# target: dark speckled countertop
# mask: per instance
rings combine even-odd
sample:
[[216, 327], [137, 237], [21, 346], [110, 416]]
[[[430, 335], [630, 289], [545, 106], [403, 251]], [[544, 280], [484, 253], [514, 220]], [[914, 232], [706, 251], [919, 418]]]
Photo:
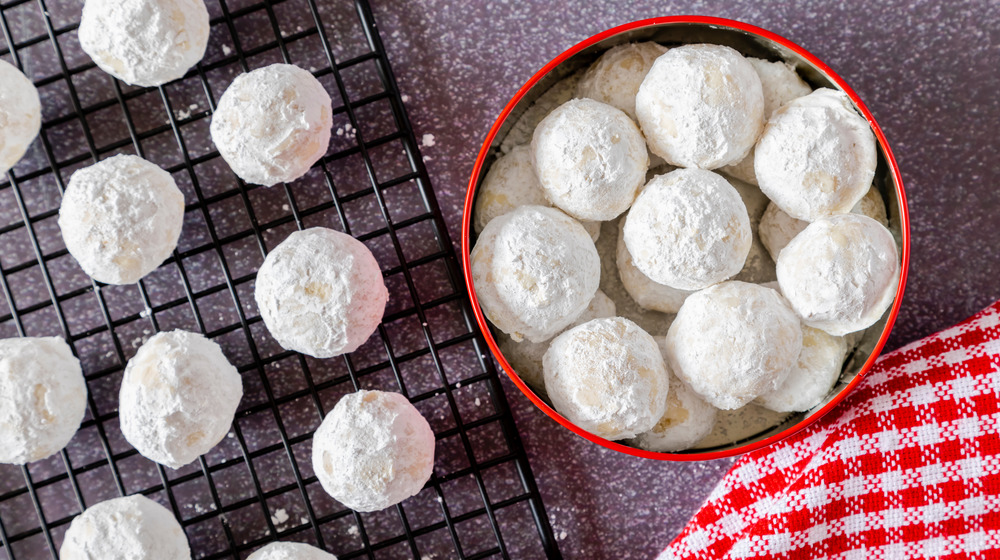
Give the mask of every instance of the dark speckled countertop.
[[[444, 0], [373, 3], [410, 114], [422, 143], [426, 162], [454, 241], [459, 239], [461, 209], [468, 177], [483, 137], [508, 99], [540, 67], [563, 50], [597, 32], [630, 21], [657, 16], [691, 14], [719, 16], [745, 21], [785, 36], [818, 56], [849, 82], [867, 104], [888, 137], [903, 175], [911, 218], [912, 249], [910, 273], [902, 308], [887, 349], [891, 350], [961, 320], [1000, 297], [1000, 187], [1000, 144], [997, 131], [1000, 115], [1000, 4], [994, 0], [962, 2], [843, 2], [839, 1], [683, 2], [508, 1], [455, 3]], [[673, 538], [729, 466], [730, 460], [696, 463], [663, 463], [624, 456], [593, 445], [557, 426], [507, 382], [507, 392], [560, 545], [566, 558], [650, 558]]]

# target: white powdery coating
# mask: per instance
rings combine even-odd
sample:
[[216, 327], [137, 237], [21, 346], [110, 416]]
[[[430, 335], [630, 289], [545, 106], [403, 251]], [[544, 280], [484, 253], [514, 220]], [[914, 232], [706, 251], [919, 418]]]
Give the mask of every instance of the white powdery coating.
[[210, 30], [208, 10], [202, 0], [86, 0], [83, 7], [79, 30], [80, 46], [102, 70], [129, 84], [146, 87], [157, 86], [180, 78], [204, 56]]
[[581, 224], [557, 209], [538, 206], [523, 206], [490, 222], [483, 231], [471, 253], [471, 271], [476, 292], [484, 314], [499, 329], [516, 341], [527, 339], [533, 342], [543, 342], [561, 331], [583, 312], [596, 293], [600, 280], [600, 259], [593, 242]]
[[[665, 413], [652, 429], [642, 433], [630, 440], [629, 444], [646, 450], [658, 452], [671, 452], [680, 451], [691, 447], [711, 432], [715, 424], [717, 409], [706, 402], [676, 376], [669, 372], [669, 388]], [[666, 338], [662, 337], [654, 337], [662, 353], [666, 359]]]
[[556, 410], [579, 427], [606, 439], [615, 440], [633, 437], [654, 427], [665, 411], [669, 384], [668, 371], [655, 340], [631, 320], [620, 317], [593, 320], [566, 331], [553, 340], [543, 359], [545, 386]]
[[96, 280], [110, 284], [133, 284], [158, 267], [176, 248], [183, 224], [184, 210], [184, 197], [170, 174], [152, 163], [134, 155], [118, 155], [74, 172], [61, 202], [58, 222], [66, 247], [87, 274]]
[[64, 448], [76, 433], [86, 411], [87, 389], [79, 362], [63, 339], [56, 337], [40, 338], [17, 338], [0, 340], [0, 463], [21, 465], [47, 457]]
[[499, 158], [492, 164], [477, 193], [473, 223], [476, 233], [480, 233], [490, 221], [521, 206], [529, 205], [550, 206], [550, 202], [546, 198], [532, 166], [530, 146], [522, 145], [514, 148], [507, 154]]
[[847, 344], [843, 337], [833, 336], [818, 329], [802, 326], [802, 349], [797, 362], [782, 385], [773, 391], [763, 394], [756, 399], [755, 403], [777, 412], [796, 412], [809, 410], [818, 404], [827, 396], [839, 377], [847, 351]]
[[853, 213], [822, 218], [810, 224], [782, 250], [777, 261], [777, 276], [782, 292], [805, 323], [833, 335], [840, 336], [869, 327], [877, 321], [891, 304], [895, 295], [900, 272], [899, 258], [894, 240], [889, 230], [871, 218]]
[[589, 99], [574, 99], [558, 107], [542, 120], [536, 128], [531, 141], [532, 161], [543, 190], [550, 201], [568, 214], [580, 220], [600, 221], [613, 219], [629, 208], [644, 180], [649, 163], [647, 149], [641, 133], [635, 123], [623, 112], [609, 105]]
[[313, 546], [304, 543], [284, 542], [273, 542], [259, 549], [249, 556], [246, 560], [337, 560], [336, 556]]
[[608, 104], [624, 112], [632, 119], [636, 120], [635, 103], [636, 95], [643, 80], [657, 58], [669, 49], [654, 42], [643, 42], [618, 45], [604, 52], [585, 72], [576, 89], [576, 98], [588, 98]]
[[[508, 336], [500, 334], [498, 342], [501, 351], [520, 378], [537, 390], [544, 392], [543, 357], [549, 347], [550, 341], [536, 342], [527, 341], [515, 342]], [[598, 290], [588, 306], [567, 329], [577, 326], [597, 318], [607, 318], [616, 316], [617, 312], [615, 304], [604, 292]]]
[[783, 382], [796, 362], [802, 347], [802, 333], [799, 319], [777, 291], [757, 285], [732, 281], [716, 285], [689, 296], [669, 329], [666, 340], [668, 361], [673, 372], [709, 403], [719, 408], [729, 410], [739, 408], [764, 393], [775, 389]]
[[379, 326], [389, 296], [379, 265], [371, 251], [361, 242], [346, 234], [325, 228], [318, 227], [292, 233], [269, 254], [257, 273], [255, 296], [263, 320], [269, 331], [282, 347], [318, 358], [327, 358], [352, 352], [362, 345]]
[[860, 201], [852, 208], [851, 213], [863, 215], [875, 220], [888, 229], [888, 219], [886, 206], [881, 194], [875, 187], [871, 187]]
[[41, 107], [39, 95], [32, 82], [16, 67], [0, 59], [0, 175], [4, 174], [18, 162], [39, 132], [41, 125]]
[[225, 91], [212, 118], [210, 129], [212, 139], [222, 156], [236, 174], [246, 182], [268, 186], [281, 182], [290, 182], [304, 175], [325, 153], [329, 144], [332, 125], [332, 100], [322, 85], [310, 72], [296, 66], [287, 64], [274, 64], [238, 76]]
[[[753, 66], [761, 81], [764, 100], [764, 117], [765, 121], [771, 117], [776, 110], [791, 100], [807, 95], [812, 91], [810, 87], [796, 72], [794, 66], [782, 61], [771, 61], [755, 58], [748, 58], [749, 63]], [[736, 178], [754, 185], [758, 185], [754, 169], [754, 159], [755, 149], [752, 148], [746, 157], [735, 164], [723, 167], [722, 171]]]
[[856, 113], [847, 95], [842, 92], [824, 88], [794, 100], [781, 107], [769, 120], [755, 151], [755, 171], [759, 185], [765, 194], [790, 216], [810, 222], [824, 216], [849, 212], [863, 197], [872, 183], [876, 166], [875, 138], [866, 120]]
[[636, 99], [636, 111], [638, 119], [651, 151], [675, 166], [713, 169], [735, 163], [744, 158], [756, 141], [764, 125], [764, 102], [761, 80], [751, 64], [734, 49], [720, 45], [692, 44], [671, 49], [657, 59], [639, 89]]
[[156, 334], [143, 344], [126, 366], [120, 390], [119, 414], [122, 433], [127, 441], [146, 458], [174, 469], [190, 463], [213, 448], [228, 432], [243, 394], [242, 379], [236, 368], [228, 361], [218, 344], [197, 333], [176, 330]]
[[[542, 189], [534, 170], [531, 159], [531, 151], [529, 145], [521, 145], [513, 148], [510, 152], [496, 160], [490, 168], [477, 192], [473, 221], [474, 230], [479, 234], [490, 221], [519, 207], [527, 205], [552, 206]], [[599, 238], [600, 222], [586, 221], [581, 223], [595, 242]]]
[[190, 560], [191, 553], [184, 531], [168, 509], [140, 494], [105, 501], [88, 508], [73, 520], [66, 532], [60, 552], [60, 560]]
[[361, 512], [377, 511], [396, 504], [419, 492], [432, 474], [435, 448], [435, 437], [427, 421], [405, 397], [397, 393], [361, 390], [343, 397], [323, 421], [313, 437], [312, 461], [314, 470], [324, 490], [344, 505]]
[[619, 232], [616, 251], [616, 260], [619, 277], [628, 295], [642, 308], [668, 313], [676, 313], [679, 309], [691, 291], [681, 290], [653, 281], [636, 267], [625, 243], [623, 229], [628, 214], [619, 221]]
[[744, 265], [752, 243], [752, 231], [747, 210], [738, 192], [720, 175], [700, 169], [678, 169], [667, 174], [655, 177], [645, 186], [633, 205], [626, 219], [623, 231], [625, 243], [636, 267], [653, 281], [683, 290], [697, 290], [722, 281], [739, 272]]
[[758, 284], [776, 279], [774, 262], [770, 257], [760, 239], [759, 230], [760, 221], [770, 201], [765, 196], [758, 187], [735, 178], [726, 178], [737, 191], [747, 210], [753, 237], [750, 248], [743, 267], [739, 273], [735, 275], [730, 279]]
[[771, 257], [776, 261], [782, 249], [796, 236], [808, 226], [809, 222], [793, 218], [779, 208], [775, 203], [770, 202], [762, 217], [758, 231], [761, 240]]
[[[779, 253], [791, 240], [808, 226], [810, 222], [794, 219], [772, 202], [768, 206], [760, 222], [759, 233], [762, 241], [772, 258], [776, 261]], [[888, 222], [886, 208], [879, 191], [872, 186], [863, 198], [852, 208], [851, 213], [864, 215], [877, 221], [885, 227], [888, 227]]]

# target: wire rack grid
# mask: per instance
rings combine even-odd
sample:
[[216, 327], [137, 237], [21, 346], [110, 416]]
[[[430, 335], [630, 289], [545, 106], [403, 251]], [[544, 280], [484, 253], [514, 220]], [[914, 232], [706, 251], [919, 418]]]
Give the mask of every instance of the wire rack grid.
[[[457, 272], [456, 259], [369, 5], [365, 1], [261, 0], [208, 0], [213, 32], [205, 59], [182, 79], [157, 89], [132, 88], [101, 72], [80, 49], [76, 33], [81, 0], [15, 0], [0, 2], [1, 56], [24, 71], [37, 85], [44, 105], [41, 136], [0, 185], [0, 336], [63, 336], [83, 364], [89, 391], [87, 416], [70, 445], [53, 457], [21, 467], [0, 464], [0, 560], [55, 558], [69, 521], [86, 507], [116, 496], [143, 493], [170, 508], [185, 529], [195, 558], [243, 558], [270, 540], [295, 540], [319, 545], [343, 558], [531, 558], [560, 556], [495, 369], [474, 326]], [[350, 233], [370, 247], [380, 264], [391, 296], [382, 324], [366, 344], [343, 359], [317, 360], [281, 349], [263, 326], [253, 300], [254, 274], [268, 251], [295, 229], [326, 226]], [[122, 438], [117, 419], [117, 392], [125, 363], [152, 333], [178, 328], [198, 331], [218, 342], [243, 377], [245, 395], [229, 435], [209, 453], [179, 470], [166, 469], [142, 457]], [[117, 153], [137, 153], [170, 171], [188, 200], [181, 242], [171, 258], [137, 285], [110, 286], [92, 282], [66, 251], [56, 223], [61, 195], [71, 172]], [[434, 474], [422, 492], [393, 508], [370, 514], [356, 513], [327, 496], [311, 473], [311, 434], [340, 396], [363, 387], [401, 391], [429, 420], [438, 440]], [[212, 147], [207, 127], [218, 97], [237, 74], [275, 62], [290, 62], [311, 70], [334, 97], [334, 131], [328, 153], [305, 177], [293, 183], [269, 188], [241, 183]]]

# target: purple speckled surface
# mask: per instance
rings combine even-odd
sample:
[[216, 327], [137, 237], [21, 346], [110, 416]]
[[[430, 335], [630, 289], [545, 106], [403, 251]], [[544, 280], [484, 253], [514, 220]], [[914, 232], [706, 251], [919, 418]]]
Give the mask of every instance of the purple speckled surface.
[[[461, 208], [468, 177], [483, 137], [508, 99], [537, 69], [571, 45], [609, 27], [647, 17], [687, 14], [712, 15], [745, 21], [785, 36], [818, 56], [849, 82], [867, 104], [885, 132], [901, 168], [909, 201], [913, 243], [909, 279], [902, 308], [887, 351], [954, 323], [1000, 297], [1000, 225], [995, 214], [1000, 210], [1000, 146], [995, 128], [1000, 116], [1000, 3], [990, 0], [963, 2], [696, 2], [481, 2], [456, 4], [443, 0], [417, 2], [376, 2], [375, 9], [418, 135], [425, 135], [424, 157], [454, 240], [459, 239]], [[567, 558], [649, 558], [670, 541], [723, 474], [731, 461], [674, 465], [629, 457], [594, 446], [558, 427], [507, 382], [508, 394], [562, 550]]]

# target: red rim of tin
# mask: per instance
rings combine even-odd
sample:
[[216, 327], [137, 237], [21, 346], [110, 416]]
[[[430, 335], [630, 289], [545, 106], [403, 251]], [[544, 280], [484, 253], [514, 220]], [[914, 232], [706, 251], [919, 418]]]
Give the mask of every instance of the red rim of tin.
[[[895, 159], [882, 131], [869, 110], [856, 93], [841, 77], [811, 53], [789, 40], [764, 29], [738, 21], [722, 18], [699, 16], [670, 16], [636, 21], [609, 29], [578, 43], [549, 62], [523, 85], [506, 105], [490, 129], [479, 152], [471, 175], [464, 206], [462, 226], [462, 260], [463, 272], [475, 319], [492, 353], [518, 389], [542, 411], [563, 426], [581, 437], [609, 449], [635, 456], [660, 460], [687, 461], [709, 460], [734, 456], [764, 447], [792, 435], [817, 420], [835, 407], [860, 383], [877, 359], [888, 338], [900, 308], [908, 270], [910, 246], [908, 210], [901, 176]], [[500, 128], [512, 110], [535, 84], [560, 64], [579, 52], [603, 40], [627, 31], [662, 24], [702, 24], [728, 28], [753, 34], [774, 42], [796, 53], [825, 75], [847, 94], [869, 122], [884, 153], [898, 197], [902, 237], [901, 270], [897, 294], [884, 328], [872, 353], [852, 381], [824, 406], [785, 430], [761, 440], [717, 451], [682, 453], [654, 452], [623, 445], [597, 436], [577, 426], [557, 412], [540, 398], [523, 382], [503, 355], [492, 335], [475, 293], [471, 272], [470, 253], [471, 218], [476, 187], [485, 159]]]

